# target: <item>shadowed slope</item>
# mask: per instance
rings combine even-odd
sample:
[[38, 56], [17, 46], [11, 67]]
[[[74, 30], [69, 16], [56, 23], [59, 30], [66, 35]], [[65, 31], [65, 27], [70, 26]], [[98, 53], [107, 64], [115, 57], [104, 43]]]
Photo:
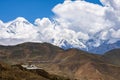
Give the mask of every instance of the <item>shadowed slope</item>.
[[106, 52], [103, 56], [106, 62], [114, 65], [120, 66], [120, 49], [113, 49], [113, 50]]

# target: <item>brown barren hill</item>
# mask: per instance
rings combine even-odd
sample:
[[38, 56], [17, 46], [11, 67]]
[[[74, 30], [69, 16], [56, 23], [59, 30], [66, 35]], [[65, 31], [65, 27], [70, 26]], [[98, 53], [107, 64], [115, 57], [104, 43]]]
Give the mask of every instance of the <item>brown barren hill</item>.
[[31, 61], [33, 65], [34, 64], [41, 68], [42, 68], [48, 72], [48, 73], [53, 74], [70, 78], [72, 80], [76, 79], [79, 80], [120, 80], [120, 76], [119, 78], [120, 72], [120, 68], [119, 63], [120, 57], [119, 55], [120, 51], [119, 49], [110, 51], [106, 53], [103, 55], [94, 54], [90, 53], [80, 50], [76, 49], [72, 49], [64, 50], [56, 46], [46, 43], [24, 43], [14, 46], [0, 46], [0, 60], [6, 62], [10, 64], [21, 63], [19, 62], [26, 63], [28, 62], [26, 61]]

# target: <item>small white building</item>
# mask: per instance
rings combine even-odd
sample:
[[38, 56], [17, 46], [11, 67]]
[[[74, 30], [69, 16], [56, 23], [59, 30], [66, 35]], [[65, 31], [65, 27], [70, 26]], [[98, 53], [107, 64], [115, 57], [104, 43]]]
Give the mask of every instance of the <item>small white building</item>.
[[33, 65], [20, 65], [24, 68], [29, 69], [39, 69], [37, 66]]

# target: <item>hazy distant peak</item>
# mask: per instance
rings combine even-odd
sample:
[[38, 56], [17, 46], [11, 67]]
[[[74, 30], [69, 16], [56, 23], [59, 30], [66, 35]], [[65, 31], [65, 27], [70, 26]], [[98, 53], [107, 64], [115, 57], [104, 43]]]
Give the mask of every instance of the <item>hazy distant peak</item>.
[[25, 21], [29, 21], [27, 20], [23, 17], [18, 17], [13, 21], [18, 21], [22, 22]]

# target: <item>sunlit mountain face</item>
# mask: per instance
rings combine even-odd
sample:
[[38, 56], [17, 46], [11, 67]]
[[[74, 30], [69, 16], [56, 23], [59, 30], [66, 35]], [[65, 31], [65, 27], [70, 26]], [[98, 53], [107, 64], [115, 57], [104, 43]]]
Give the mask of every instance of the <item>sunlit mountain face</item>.
[[74, 1], [68, 0], [66, 0], [62, 3], [58, 4], [55, 6], [54, 6], [52, 10], [55, 15], [54, 15], [52, 19], [46, 18], [41, 18], [43, 19], [38, 18], [33, 22], [35, 23], [31, 23], [23, 17], [18, 17], [14, 20], [7, 22], [0, 21], [0, 44], [3, 45], [14, 45], [26, 42], [37, 42], [41, 43], [45, 42], [50, 43], [54, 45], [58, 46], [64, 49], [75, 48], [84, 50], [89, 52], [96, 53], [101, 53], [101, 54], [109, 50], [117, 48], [120, 48], [120, 7], [119, 5], [120, 1], [118, 0], [102, 0], [100, 1], [102, 5], [92, 3], [84, 1], [85, 0], [78, 0]]

